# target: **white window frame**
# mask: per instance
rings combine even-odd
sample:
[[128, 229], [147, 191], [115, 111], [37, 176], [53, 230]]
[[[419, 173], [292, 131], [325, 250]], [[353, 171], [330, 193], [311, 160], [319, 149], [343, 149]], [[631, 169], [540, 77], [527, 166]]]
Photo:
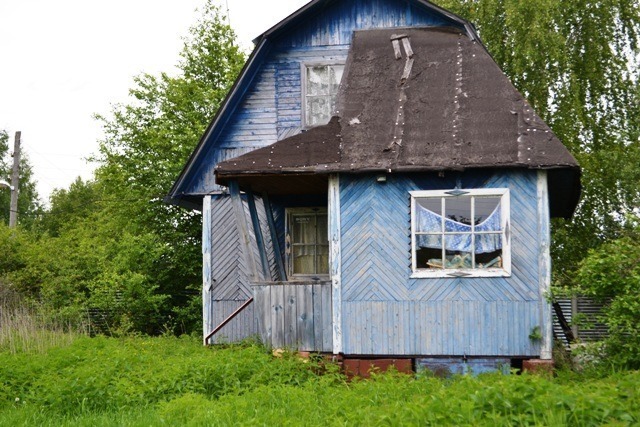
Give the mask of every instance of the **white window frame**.
[[[313, 274], [295, 273], [293, 271], [293, 243], [291, 227], [291, 218], [297, 214], [314, 214], [317, 216], [323, 214], [327, 217], [327, 248], [330, 249], [328, 219], [328, 209], [325, 207], [295, 207], [293, 208], [285, 208], [285, 249], [286, 267], [289, 280], [302, 280], [314, 278], [318, 278], [322, 280], [327, 280], [331, 274], [327, 273], [317, 273]], [[327, 264], [327, 271], [330, 271], [330, 262], [328, 259]], [[314, 246], [319, 246], [319, 243], [315, 241]]]
[[[487, 188], [485, 189], [443, 190], [430, 190], [410, 191], [411, 203], [411, 247], [412, 269], [411, 278], [451, 278], [462, 277], [466, 278], [481, 277], [511, 277], [511, 245], [510, 202], [510, 193], [508, 188]], [[416, 222], [415, 215], [417, 198], [441, 198], [453, 199], [460, 196], [490, 196], [502, 198], [500, 203], [501, 209], [502, 267], [481, 269], [417, 269], [416, 236]], [[474, 205], [472, 202], [472, 216]]]
[[[303, 129], [309, 129], [317, 126], [321, 126], [322, 124], [315, 125], [311, 125], [307, 123], [306, 111], [307, 111], [307, 70], [308, 68], [328, 66], [345, 66], [345, 62], [327, 61], [322, 62], [313, 62], [301, 63], [301, 121]], [[334, 94], [337, 98], [338, 93]], [[343, 69], [343, 78], [344, 76], [344, 67]], [[335, 114], [334, 110], [331, 114]]]

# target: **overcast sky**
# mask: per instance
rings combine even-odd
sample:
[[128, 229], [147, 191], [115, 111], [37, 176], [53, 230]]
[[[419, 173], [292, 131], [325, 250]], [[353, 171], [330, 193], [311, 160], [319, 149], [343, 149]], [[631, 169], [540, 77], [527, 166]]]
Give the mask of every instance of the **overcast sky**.
[[[195, 10], [206, 4], [203, 0], [0, 0], [0, 128], [9, 131], [11, 148], [15, 131], [22, 131], [22, 147], [33, 166], [40, 196], [45, 203], [53, 188], [67, 188], [76, 177], [91, 178], [93, 167], [85, 159], [97, 151], [97, 143], [102, 134], [99, 124], [92, 117], [94, 113], [109, 114], [111, 104], [127, 101], [128, 90], [132, 85], [132, 77], [141, 73], [174, 72], [183, 38], [200, 15]], [[241, 44], [248, 50], [252, 47], [251, 40], [305, 4], [308, 0], [228, 0], [229, 16]], [[227, 7], [227, 0], [214, 0], [224, 11]]]

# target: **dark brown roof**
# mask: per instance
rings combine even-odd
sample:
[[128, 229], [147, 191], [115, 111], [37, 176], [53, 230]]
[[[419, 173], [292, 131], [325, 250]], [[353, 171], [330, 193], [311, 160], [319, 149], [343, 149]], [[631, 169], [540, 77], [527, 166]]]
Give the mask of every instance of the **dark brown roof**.
[[397, 172], [460, 170], [471, 168], [496, 168], [569, 169], [571, 173], [562, 175], [564, 180], [570, 179], [569, 188], [573, 188], [571, 213], [579, 196], [579, 170], [577, 162], [544, 122], [536, 114], [495, 63], [483, 46], [458, 30], [437, 28], [397, 28], [355, 32], [339, 94], [337, 116], [330, 123], [219, 164], [216, 170], [218, 182], [224, 183], [228, 178], [255, 175], [382, 171]]

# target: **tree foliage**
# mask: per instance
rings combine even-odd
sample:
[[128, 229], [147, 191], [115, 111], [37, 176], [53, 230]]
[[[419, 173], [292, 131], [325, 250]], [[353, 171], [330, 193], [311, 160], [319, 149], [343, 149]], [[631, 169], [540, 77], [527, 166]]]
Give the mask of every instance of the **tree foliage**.
[[[163, 203], [163, 199], [231, 86], [245, 59], [235, 40], [235, 35], [211, 1], [204, 6], [202, 17], [191, 29], [180, 56], [179, 76], [171, 76], [165, 73], [155, 76], [144, 74], [135, 78], [130, 94], [133, 99], [129, 104], [115, 106], [110, 116], [98, 116], [104, 127], [106, 137], [100, 144], [97, 160], [101, 163], [95, 175], [101, 189], [101, 211], [110, 217], [115, 227], [141, 239], [146, 243], [150, 239], [158, 244], [157, 250], [139, 253], [150, 265], [143, 278], [156, 287], [156, 294], [167, 296], [167, 307], [177, 309], [191, 304], [195, 285], [201, 283], [200, 250], [201, 223], [199, 214]], [[171, 314], [171, 309], [164, 312], [165, 318]], [[197, 310], [191, 318], [200, 317]]]
[[609, 333], [605, 341], [605, 349], [608, 361], [614, 364], [634, 369], [640, 369], [640, 217], [631, 217], [629, 221], [631, 225], [625, 235], [619, 239], [605, 243], [596, 250], [591, 250], [586, 258], [581, 262], [575, 281], [579, 292], [604, 303], [603, 320], [608, 327]]
[[162, 201], [230, 87], [244, 62], [244, 55], [235, 43], [235, 36], [211, 1], [204, 6], [200, 20], [191, 28], [180, 56], [177, 75], [161, 74], [157, 77], [146, 73], [135, 78], [130, 103], [114, 106], [110, 114], [99, 116], [106, 133], [95, 159], [100, 163], [93, 181], [85, 182], [79, 179], [67, 189], [57, 190], [50, 196], [51, 207], [42, 217], [33, 233], [25, 236], [16, 256], [0, 272], [16, 290], [45, 303], [72, 319], [90, 311], [97, 313], [112, 332], [133, 330], [154, 334], [170, 329], [187, 333], [200, 324], [199, 287], [201, 281], [200, 252], [201, 216], [166, 204]]
[[568, 2], [560, 0], [441, 0], [436, 2], [477, 24], [480, 36], [499, 65], [581, 164], [583, 189], [581, 201], [573, 221], [555, 221], [553, 256], [557, 277], [566, 283], [569, 272], [573, 271], [589, 249], [620, 235], [625, 214], [640, 205], [640, 117], [640, 88], [638, 84], [638, 44], [640, 33], [640, 3], [628, 0], [577, 0]]
[[[32, 169], [27, 154], [22, 150], [21, 156], [19, 177], [20, 177], [18, 205], [18, 220], [20, 224], [27, 227], [31, 226], [40, 213], [42, 208], [39, 201]], [[0, 180], [10, 181], [13, 163], [9, 143], [9, 136], [6, 131], [0, 129]], [[0, 188], [0, 217], [5, 224], [9, 224], [11, 191], [6, 188]]]

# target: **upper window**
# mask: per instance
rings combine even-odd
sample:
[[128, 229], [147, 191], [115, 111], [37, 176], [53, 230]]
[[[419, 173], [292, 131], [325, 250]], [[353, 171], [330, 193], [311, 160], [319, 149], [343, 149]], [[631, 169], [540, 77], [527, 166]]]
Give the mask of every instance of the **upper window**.
[[327, 212], [326, 208], [293, 208], [287, 210], [286, 252], [289, 270], [289, 276], [329, 275], [329, 252]]
[[304, 127], [310, 127], [327, 124], [335, 111], [335, 104], [339, 86], [344, 70], [344, 65], [333, 64], [331, 65], [308, 65], [304, 67], [305, 79], [303, 110]]
[[431, 191], [411, 191], [411, 202], [412, 277], [482, 277], [509, 276], [511, 269], [509, 217], [509, 189], [476, 189], [472, 190]]

